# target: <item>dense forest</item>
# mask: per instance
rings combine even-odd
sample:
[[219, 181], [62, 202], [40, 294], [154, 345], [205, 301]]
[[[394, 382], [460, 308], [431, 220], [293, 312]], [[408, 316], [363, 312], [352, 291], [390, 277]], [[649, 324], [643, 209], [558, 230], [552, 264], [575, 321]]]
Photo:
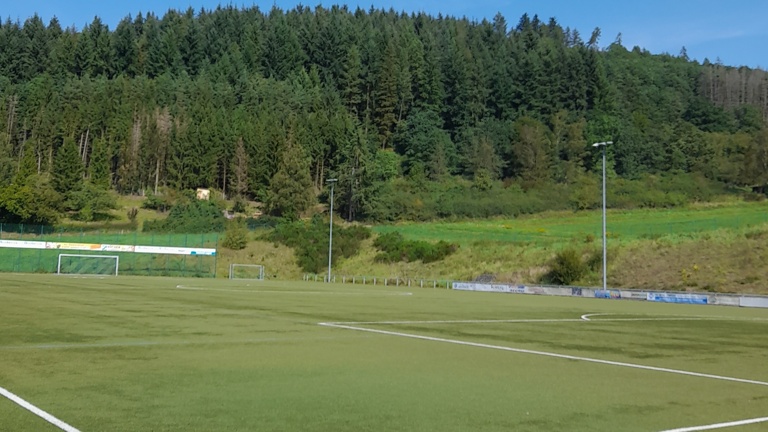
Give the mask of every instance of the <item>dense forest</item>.
[[625, 49], [618, 34], [614, 42], [602, 45], [599, 27], [586, 37], [554, 20], [525, 15], [511, 25], [500, 13], [491, 21], [332, 6], [289, 10], [227, 7], [126, 17], [112, 31], [97, 17], [83, 29], [63, 28], [55, 18], [47, 25], [36, 15], [21, 23], [5, 20], [0, 29], [0, 221], [54, 224], [61, 214], [91, 221], [111, 206], [114, 194], [146, 194], [200, 187], [215, 188], [228, 196], [259, 200], [272, 215], [296, 217], [327, 196], [326, 178], [337, 177], [336, 206], [348, 220], [388, 220], [507, 215], [553, 208], [591, 208], [599, 203], [599, 153], [590, 148], [591, 142], [611, 140], [616, 143], [608, 148], [612, 206], [671, 206], [690, 199], [704, 199], [719, 187], [758, 186], [768, 183], [768, 72], [688, 59], [686, 53], [654, 55], [641, 48]]

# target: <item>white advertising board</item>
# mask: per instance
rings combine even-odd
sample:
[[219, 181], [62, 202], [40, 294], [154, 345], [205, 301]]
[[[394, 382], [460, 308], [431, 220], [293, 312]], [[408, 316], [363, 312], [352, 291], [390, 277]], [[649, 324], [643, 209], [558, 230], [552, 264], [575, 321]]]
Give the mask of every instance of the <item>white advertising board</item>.
[[0, 240], [0, 247], [5, 248], [11, 248], [34, 249], [45, 249], [45, 242], [33, 241], [7, 240]]
[[768, 308], [768, 297], [755, 297], [745, 296], [740, 298], [740, 307], [751, 307], [764, 308]]
[[526, 287], [524, 286], [501, 284], [486, 284], [462, 282], [453, 282], [452, 286], [454, 290], [474, 291], [489, 292], [493, 292], [516, 293], [521, 294], [526, 293]]
[[73, 251], [95, 251], [137, 253], [181, 255], [216, 256], [216, 249], [210, 248], [188, 248], [157, 246], [123, 245], [79, 243], [57, 242], [28, 241], [11, 240], [0, 240], [0, 248], [44, 249], [51, 249]]

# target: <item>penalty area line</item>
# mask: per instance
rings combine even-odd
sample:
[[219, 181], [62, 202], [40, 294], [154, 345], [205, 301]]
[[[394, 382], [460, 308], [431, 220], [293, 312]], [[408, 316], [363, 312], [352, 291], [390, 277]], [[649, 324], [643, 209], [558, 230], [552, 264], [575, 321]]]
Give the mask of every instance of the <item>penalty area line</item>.
[[37, 407], [4, 388], [0, 387], [0, 394], [15, 403], [62, 430], [66, 432], [80, 432], [79, 430]]
[[761, 418], [757, 418], [737, 421], [707, 425], [681, 428], [662, 431], [663, 432], [693, 432], [710, 430], [740, 426], [754, 424], [764, 422], [768, 422], [768, 417]]
[[321, 326], [367, 332], [423, 340], [498, 350], [556, 358], [586, 362], [630, 368], [705, 378], [764, 386], [768, 386], [768, 382], [731, 377], [680, 370], [636, 364], [555, 353], [517, 348], [465, 341], [398, 332], [358, 327], [336, 323], [317, 323]]

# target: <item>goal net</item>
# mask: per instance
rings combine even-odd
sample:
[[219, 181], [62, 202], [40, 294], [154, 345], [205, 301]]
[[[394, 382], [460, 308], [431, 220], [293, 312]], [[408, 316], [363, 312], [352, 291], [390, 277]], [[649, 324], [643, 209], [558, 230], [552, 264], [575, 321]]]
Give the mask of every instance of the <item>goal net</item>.
[[68, 275], [118, 275], [119, 260], [119, 256], [97, 255], [63, 254], [59, 254], [57, 266], [57, 274]]
[[229, 273], [229, 279], [261, 280], [264, 280], [264, 265], [238, 264], [230, 264]]

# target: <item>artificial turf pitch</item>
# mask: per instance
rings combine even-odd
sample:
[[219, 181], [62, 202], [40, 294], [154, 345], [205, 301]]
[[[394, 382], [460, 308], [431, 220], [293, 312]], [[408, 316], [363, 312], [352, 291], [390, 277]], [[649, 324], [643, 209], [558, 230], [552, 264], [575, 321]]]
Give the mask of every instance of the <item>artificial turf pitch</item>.
[[[632, 431], [654, 432], [768, 417], [768, 311], [727, 307], [660, 304], [645, 302], [450, 291], [442, 289], [285, 282], [270, 282], [134, 277], [79, 278], [47, 275], [0, 274], [0, 386], [77, 431]], [[0, 431], [66, 431], [0, 395]], [[735, 426], [738, 432], [766, 430], [768, 421]]]

